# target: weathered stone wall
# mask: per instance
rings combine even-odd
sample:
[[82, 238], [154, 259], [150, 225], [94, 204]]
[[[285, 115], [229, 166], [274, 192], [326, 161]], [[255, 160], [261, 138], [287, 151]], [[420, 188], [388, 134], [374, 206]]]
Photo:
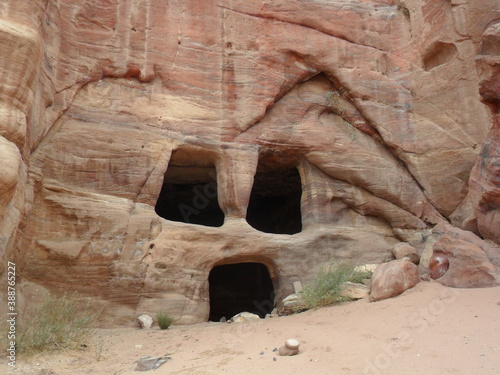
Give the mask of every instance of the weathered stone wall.
[[[8, 0], [0, 4], [0, 156], [0, 255], [16, 260], [21, 277], [20, 292], [28, 297], [35, 287], [56, 291], [76, 289], [103, 302], [116, 324], [131, 320], [136, 312], [170, 310], [182, 324], [208, 319], [208, 274], [215, 264], [250, 261], [262, 262], [269, 268], [279, 299], [292, 291], [292, 282], [310, 279], [317, 265], [331, 258], [374, 264], [389, 259], [394, 244], [407, 240], [422, 251], [431, 226], [445, 220], [499, 242], [498, 147], [498, 82], [493, 77], [498, 68], [498, 1], [410, 0], [307, 1], [149, 0], [27, 0], [23, 2]], [[172, 154], [176, 152], [176, 163], [187, 169], [215, 165], [219, 205], [226, 217], [221, 228], [173, 222], [160, 218], [154, 210]], [[252, 228], [245, 219], [255, 173], [263, 165], [298, 168], [302, 183], [302, 232], [292, 235], [262, 233]], [[203, 210], [202, 199], [192, 204], [195, 210]]]

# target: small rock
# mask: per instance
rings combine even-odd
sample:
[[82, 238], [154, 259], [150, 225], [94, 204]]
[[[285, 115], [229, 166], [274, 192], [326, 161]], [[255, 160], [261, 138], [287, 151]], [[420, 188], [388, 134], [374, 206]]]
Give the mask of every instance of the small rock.
[[232, 317], [229, 321], [230, 322], [234, 322], [238, 323], [242, 322], [255, 321], [260, 320], [260, 317], [257, 315], [252, 313], [246, 312], [242, 312]]
[[221, 317], [223, 318], [220, 318], [219, 322], [223, 322], [221, 323], [227, 322], [227, 321], [226, 317]]
[[298, 354], [299, 350], [297, 349], [290, 349], [285, 345], [279, 348], [279, 355], [282, 356], [293, 356], [297, 354]]
[[368, 286], [361, 284], [349, 282], [345, 282], [342, 286], [342, 291], [340, 292], [340, 296], [348, 298], [352, 300], [355, 300], [364, 298], [368, 297], [370, 290]]
[[[274, 348], [273, 351], [273, 352], [277, 352], [278, 350], [278, 348]], [[500, 303], [499, 302], [499, 304], [500, 304]]]
[[153, 320], [152, 317], [146, 314], [143, 314], [139, 316], [138, 319], [143, 329], [149, 329], [151, 328], [153, 324]]
[[264, 355], [264, 351], [262, 351], [258, 354], [263, 355]]
[[301, 294], [291, 294], [283, 299], [282, 302], [283, 306], [282, 315], [289, 315], [302, 311], [306, 309], [305, 303], [303, 301]]
[[285, 344], [288, 348], [293, 349], [298, 349], [300, 345], [299, 341], [295, 339], [291, 338], [293, 339], [290, 339], [286, 340]]
[[273, 361], [277, 361], [277, 358], [275, 357], [273, 357]]
[[392, 250], [393, 255], [397, 259], [401, 259], [405, 257], [408, 257], [414, 264], [418, 265], [420, 261], [420, 256], [419, 256], [417, 251], [414, 247], [409, 244], [405, 242], [401, 242], [401, 243], [396, 244]]
[[293, 356], [299, 353], [299, 348], [300, 344], [298, 340], [294, 339], [287, 339], [284, 346], [280, 347], [278, 351], [280, 356]]
[[157, 357], [145, 356], [143, 357], [137, 361], [137, 365], [135, 371], [145, 371], [154, 370], [158, 368], [170, 359], [172, 358], [168, 356], [161, 357]]

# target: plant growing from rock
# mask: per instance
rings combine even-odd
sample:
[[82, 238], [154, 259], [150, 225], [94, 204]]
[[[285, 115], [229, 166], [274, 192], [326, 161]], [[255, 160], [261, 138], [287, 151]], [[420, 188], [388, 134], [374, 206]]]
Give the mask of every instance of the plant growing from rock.
[[157, 312], [156, 315], [157, 321], [160, 328], [161, 329], [168, 329], [170, 325], [171, 325], [173, 321], [173, 317], [169, 314], [161, 311], [159, 312]]
[[302, 297], [304, 304], [307, 309], [330, 305], [336, 303], [349, 301], [349, 298], [340, 295], [345, 282], [360, 282], [365, 279], [371, 277], [371, 272], [356, 270], [353, 264], [346, 262], [329, 262], [318, 269], [315, 279], [304, 287]]

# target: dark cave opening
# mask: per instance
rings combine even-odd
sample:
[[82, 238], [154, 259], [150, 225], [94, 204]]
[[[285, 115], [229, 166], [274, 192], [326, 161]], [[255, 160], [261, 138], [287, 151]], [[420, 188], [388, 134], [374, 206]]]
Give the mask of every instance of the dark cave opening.
[[218, 203], [216, 171], [214, 165], [180, 165], [171, 160], [165, 175], [161, 191], [155, 207], [155, 212], [160, 216], [168, 220], [215, 227], [219, 227], [223, 225], [225, 216]]
[[262, 232], [278, 234], [293, 234], [298, 233], [302, 230], [301, 201], [302, 190], [301, 179], [297, 167], [290, 168], [258, 170], [255, 176], [249, 204], [247, 211], [247, 222], [254, 228]]
[[220, 321], [223, 317], [228, 319], [241, 312], [247, 312], [258, 314], [262, 319], [267, 314], [272, 312], [274, 305], [274, 287], [267, 267], [261, 263], [236, 263], [216, 266], [212, 269], [209, 275], [210, 312], [209, 321]]

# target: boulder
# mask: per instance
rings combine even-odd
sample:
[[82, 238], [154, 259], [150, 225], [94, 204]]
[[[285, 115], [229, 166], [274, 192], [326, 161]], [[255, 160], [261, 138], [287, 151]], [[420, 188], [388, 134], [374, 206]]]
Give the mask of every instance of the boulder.
[[420, 261], [420, 257], [416, 249], [408, 243], [403, 242], [395, 245], [392, 251], [393, 254], [396, 259], [401, 259], [405, 257], [408, 257], [414, 264], [418, 265]]
[[490, 287], [500, 285], [500, 277], [498, 267], [491, 263], [486, 253], [481, 247], [476, 244], [448, 236], [443, 236], [434, 245], [434, 251], [430, 263], [430, 274], [433, 279], [446, 286], [464, 288]]
[[372, 276], [371, 283], [370, 301], [376, 301], [396, 296], [413, 287], [420, 281], [420, 279], [417, 266], [408, 258], [402, 258], [404, 259], [397, 260], [382, 264], [376, 269]]

